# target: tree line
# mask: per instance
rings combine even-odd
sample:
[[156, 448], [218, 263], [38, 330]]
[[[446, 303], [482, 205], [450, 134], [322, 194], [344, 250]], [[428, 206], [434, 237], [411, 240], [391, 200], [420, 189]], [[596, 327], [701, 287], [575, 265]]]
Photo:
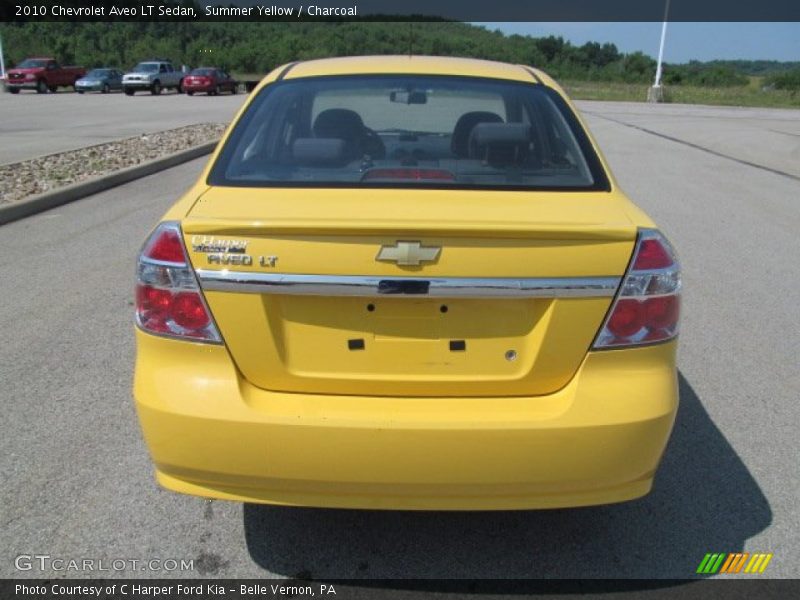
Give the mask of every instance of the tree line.
[[[372, 21], [274, 22], [116, 22], [45, 22], [5, 23], [0, 28], [7, 65], [34, 55], [52, 55], [65, 64], [80, 64], [87, 67], [110, 66], [127, 69], [143, 59], [161, 57], [189, 66], [218, 66], [237, 73], [263, 74], [286, 62], [323, 57], [371, 54], [421, 54], [467, 56], [537, 66], [559, 79], [646, 83], [652, 81], [656, 61], [641, 52], [621, 53], [614, 44], [591, 42], [577, 46], [557, 36], [536, 38], [514, 34], [510, 35], [465, 23], [451, 22], [376, 22]], [[664, 82], [669, 85], [731, 86], [747, 84], [747, 74], [770, 75], [772, 86], [790, 88], [800, 76], [800, 63], [779, 63], [771, 61], [716, 61], [704, 63], [694, 61], [683, 65], [666, 64], [664, 70]]]

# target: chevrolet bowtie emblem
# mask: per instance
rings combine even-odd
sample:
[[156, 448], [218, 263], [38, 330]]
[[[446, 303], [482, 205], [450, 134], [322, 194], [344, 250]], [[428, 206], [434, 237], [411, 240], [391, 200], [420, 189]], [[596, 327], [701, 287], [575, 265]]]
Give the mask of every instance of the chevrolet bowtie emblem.
[[384, 261], [392, 261], [404, 266], [417, 266], [424, 262], [435, 261], [441, 251], [441, 247], [423, 247], [420, 242], [399, 241], [393, 246], [383, 246], [377, 256], [375, 260]]

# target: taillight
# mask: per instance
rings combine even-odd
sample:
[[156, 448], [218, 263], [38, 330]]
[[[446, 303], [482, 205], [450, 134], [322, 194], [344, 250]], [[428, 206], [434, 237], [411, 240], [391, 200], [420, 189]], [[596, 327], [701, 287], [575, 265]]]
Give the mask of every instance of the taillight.
[[221, 342], [220, 336], [201, 293], [194, 273], [188, 263], [179, 224], [175, 222], [162, 222], [153, 232], [144, 245], [138, 259], [135, 301], [136, 305], [136, 321], [139, 327], [146, 331], [165, 336], [209, 342]]
[[679, 263], [676, 254], [667, 240], [659, 231], [652, 229], [642, 229], [639, 233], [632, 261], [624, 277], [617, 297], [594, 343], [594, 348], [614, 348], [654, 343], [669, 340], [677, 336], [679, 321], [681, 280]]

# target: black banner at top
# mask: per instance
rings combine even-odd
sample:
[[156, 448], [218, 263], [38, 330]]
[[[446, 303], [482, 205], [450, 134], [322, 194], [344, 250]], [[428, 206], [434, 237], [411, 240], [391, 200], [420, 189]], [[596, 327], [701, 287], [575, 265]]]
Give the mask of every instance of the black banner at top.
[[800, 0], [469, 0], [136, 0], [0, 0], [0, 21], [14, 22], [37, 21], [102, 21], [106, 22], [147, 21], [169, 22], [184, 21], [253, 21], [368, 20], [411, 20], [430, 21], [441, 20], [468, 21], [589, 22], [662, 21], [665, 17], [670, 21], [707, 22], [800, 22]]

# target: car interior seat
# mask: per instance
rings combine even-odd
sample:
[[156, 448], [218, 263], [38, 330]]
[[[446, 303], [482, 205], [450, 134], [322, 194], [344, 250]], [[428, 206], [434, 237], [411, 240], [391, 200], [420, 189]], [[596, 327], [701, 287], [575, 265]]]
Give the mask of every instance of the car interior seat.
[[354, 111], [347, 109], [335, 108], [322, 111], [316, 118], [312, 128], [314, 136], [318, 138], [337, 138], [345, 141], [345, 153], [348, 160], [360, 159], [367, 155], [374, 159], [383, 159], [386, 153], [385, 147], [379, 136], [365, 126], [361, 117]]
[[495, 113], [486, 111], [474, 111], [463, 114], [458, 120], [454, 128], [451, 140], [451, 150], [454, 155], [460, 158], [469, 158], [470, 152], [469, 141], [473, 128], [480, 123], [502, 123], [503, 119]]

